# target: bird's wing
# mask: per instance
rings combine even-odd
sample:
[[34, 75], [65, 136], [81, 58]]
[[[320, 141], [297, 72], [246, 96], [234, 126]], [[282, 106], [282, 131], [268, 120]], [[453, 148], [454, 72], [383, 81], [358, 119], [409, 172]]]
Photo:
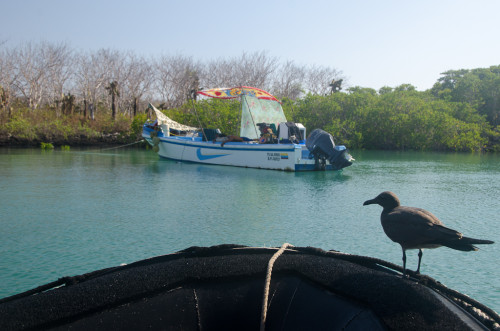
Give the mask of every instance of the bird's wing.
[[397, 207], [387, 213], [382, 213], [381, 218], [382, 224], [385, 232], [390, 239], [401, 244], [405, 248], [431, 248], [440, 246], [442, 242], [460, 238], [462, 234], [454, 230], [445, 227], [441, 221], [431, 213], [423, 209], [410, 207]]
[[435, 215], [428, 211], [424, 209], [413, 207], [399, 207], [403, 210], [406, 210], [420, 215], [430, 222], [434, 224], [440, 225], [444, 226], [444, 225]]

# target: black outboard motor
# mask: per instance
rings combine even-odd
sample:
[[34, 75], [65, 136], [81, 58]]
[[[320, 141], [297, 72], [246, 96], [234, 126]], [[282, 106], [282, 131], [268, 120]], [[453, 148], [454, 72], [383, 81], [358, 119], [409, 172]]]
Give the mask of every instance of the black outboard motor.
[[332, 135], [320, 129], [315, 129], [306, 140], [306, 146], [314, 158], [315, 162], [316, 170], [325, 170], [326, 166], [326, 160], [328, 160], [335, 171], [351, 165], [351, 158], [344, 147], [342, 148], [336, 147]]

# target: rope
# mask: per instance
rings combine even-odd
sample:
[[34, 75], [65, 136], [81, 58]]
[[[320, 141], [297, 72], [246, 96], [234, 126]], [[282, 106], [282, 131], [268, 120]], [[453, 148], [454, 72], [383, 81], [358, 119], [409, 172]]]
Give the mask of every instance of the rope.
[[267, 316], [268, 302], [270, 284], [273, 265], [278, 257], [281, 256], [287, 247], [292, 247], [294, 246], [288, 243], [284, 243], [281, 247], [271, 258], [268, 263], [264, 292], [262, 306], [262, 308], [260, 330], [263, 331], [265, 330], [265, 325]]
[[193, 293], [195, 301], [195, 306], [197, 314], [197, 318], [198, 330], [200, 330], [202, 329], [201, 324], [201, 320], [199, 306], [198, 298], [196, 293], [196, 289], [194, 287], [193, 289]]
[[109, 150], [121, 148], [136, 144], [143, 142], [144, 142], [144, 139], [143, 139], [139, 141], [138, 141], [128, 144], [120, 146], [103, 149], [100, 149], [100, 151], [104, 151]]
[[82, 151], [72, 152], [74, 151], [67, 152], [70, 153], [87, 154], [92, 153], [96, 153], [104, 151], [116, 149], [125, 147], [136, 144], [146, 141], [143, 139], [132, 143], [119, 146], [102, 149], [93, 149]]

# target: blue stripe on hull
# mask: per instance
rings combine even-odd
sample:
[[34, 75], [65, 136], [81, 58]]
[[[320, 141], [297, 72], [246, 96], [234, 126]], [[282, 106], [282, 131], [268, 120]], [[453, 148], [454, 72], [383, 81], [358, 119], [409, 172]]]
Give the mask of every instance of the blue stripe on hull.
[[[255, 148], [249, 144], [241, 143], [228, 143], [224, 148], [217, 144], [213, 144], [211, 147], [210, 143], [201, 143], [187, 144], [186, 142], [167, 139], [161, 139], [161, 142], [169, 144], [178, 145], [194, 148], [214, 149], [222, 151], [226, 150], [249, 151], [257, 151], [262, 152], [260, 151], [271, 152], [294, 152], [295, 149], [293, 145], [287, 145], [287, 147], [279, 148], [264, 148], [260, 145], [255, 144]], [[249, 146], [251, 147], [243, 148], [238, 147], [234, 144], [244, 145], [245, 146]]]

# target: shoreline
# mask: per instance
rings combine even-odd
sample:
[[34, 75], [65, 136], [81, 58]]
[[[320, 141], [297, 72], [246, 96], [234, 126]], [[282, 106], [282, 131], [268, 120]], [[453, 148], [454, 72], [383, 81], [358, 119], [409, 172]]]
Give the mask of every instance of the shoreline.
[[134, 143], [135, 142], [140, 143], [143, 138], [141, 137], [131, 137], [118, 132], [111, 134], [105, 134], [95, 137], [79, 136], [81, 137], [74, 137], [66, 139], [52, 139], [42, 140], [38, 139], [34, 140], [12, 136], [8, 137], [0, 136], [0, 148], [41, 148], [42, 143], [51, 144], [55, 147], [69, 146], [70, 147], [91, 147], [102, 146], [104, 147], [121, 145]]

